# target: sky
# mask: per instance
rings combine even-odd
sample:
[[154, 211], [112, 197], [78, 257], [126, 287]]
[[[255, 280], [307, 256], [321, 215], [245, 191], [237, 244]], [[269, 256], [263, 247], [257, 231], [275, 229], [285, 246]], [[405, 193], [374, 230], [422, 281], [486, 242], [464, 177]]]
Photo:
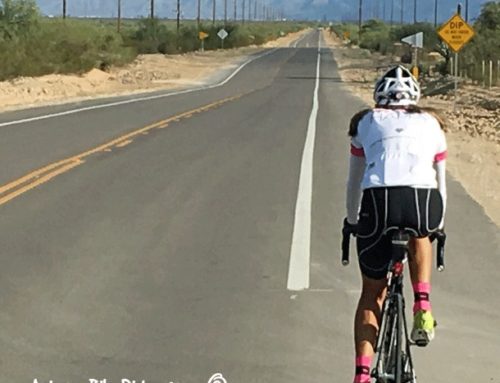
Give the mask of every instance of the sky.
[[[257, 15], [262, 16], [262, 5], [266, 4], [274, 9], [283, 11], [287, 18], [314, 20], [355, 20], [358, 16], [359, 0], [237, 0], [238, 18], [241, 18], [241, 4], [245, 1], [248, 13], [248, 5], [251, 4], [252, 18], [255, 11], [255, 2], [258, 2]], [[391, 8], [394, 3], [393, 13], [395, 21], [399, 21], [401, 17], [401, 4], [403, 4], [405, 22], [413, 21], [414, 0], [363, 0], [363, 9], [364, 19], [377, 18], [391, 19]], [[68, 14], [76, 16], [116, 17], [118, 0], [67, 0]], [[122, 14], [126, 17], [136, 17], [147, 16], [150, 11], [151, 0], [122, 0]], [[160, 17], [174, 18], [176, 14], [176, 8], [177, 0], [155, 0], [155, 14]], [[417, 0], [417, 20], [422, 21], [434, 21], [434, 0]], [[438, 6], [438, 21], [443, 22], [449, 19], [457, 9], [457, 0], [437, 0]], [[62, 13], [62, 0], [35, 0], [44, 14], [57, 16]], [[197, 0], [180, 0], [182, 18], [196, 18]], [[233, 18], [235, 0], [215, 0], [217, 18], [223, 18], [225, 1], [228, 3], [228, 17]], [[469, 0], [469, 20], [473, 21], [479, 13], [482, 5], [489, 0]], [[213, 0], [202, 0], [202, 17], [211, 18]], [[464, 5], [467, 0], [461, 0]]]

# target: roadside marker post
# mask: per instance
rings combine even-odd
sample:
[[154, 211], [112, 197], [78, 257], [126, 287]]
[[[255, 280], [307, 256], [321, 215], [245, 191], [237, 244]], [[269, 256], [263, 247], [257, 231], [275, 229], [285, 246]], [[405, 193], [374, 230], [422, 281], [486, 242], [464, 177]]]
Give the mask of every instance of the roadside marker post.
[[204, 52], [204, 40], [209, 37], [209, 34], [205, 32], [201, 31], [199, 33], [199, 38], [201, 41], [201, 51]]
[[405, 43], [410, 45], [414, 49], [413, 58], [412, 62], [413, 62], [412, 74], [417, 78], [419, 77], [418, 60], [418, 48], [422, 49], [423, 47], [423, 32], [418, 32], [418, 33], [403, 38], [403, 39], [400, 40]]
[[457, 13], [439, 28], [438, 33], [439, 37], [444, 41], [455, 54], [454, 63], [455, 89], [455, 93], [453, 110], [455, 111], [456, 109], [458, 89], [458, 68], [459, 70], [458, 61], [458, 54], [465, 44], [466, 44], [474, 37], [475, 33], [474, 29], [461, 17], [461, 5], [458, 4]]
[[221, 48], [224, 49], [224, 41], [227, 37], [229, 35], [227, 31], [225, 29], [220, 29], [217, 35], [221, 40]]

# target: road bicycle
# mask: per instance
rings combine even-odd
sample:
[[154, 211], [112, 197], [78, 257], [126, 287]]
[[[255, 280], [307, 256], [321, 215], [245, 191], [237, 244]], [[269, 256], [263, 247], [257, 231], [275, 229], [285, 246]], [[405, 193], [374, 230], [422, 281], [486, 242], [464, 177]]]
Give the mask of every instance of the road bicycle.
[[[424, 346], [425, 344], [414, 343], [410, 340], [405, 312], [405, 301], [403, 291], [403, 282], [404, 266], [408, 258], [408, 246], [411, 235], [409, 231], [402, 229], [396, 229], [387, 234], [392, 236], [392, 259], [389, 265], [387, 277], [387, 293], [383, 303], [379, 331], [376, 342], [375, 351], [377, 355], [377, 360], [370, 376], [375, 379], [375, 383], [417, 383], [416, 376], [410, 346]], [[443, 232], [438, 232], [432, 235], [437, 239], [437, 267], [438, 271], [444, 271], [444, 248], [447, 235]], [[349, 263], [349, 255], [350, 235], [354, 233], [345, 227], [343, 231], [342, 250], [342, 264], [346, 267]]]

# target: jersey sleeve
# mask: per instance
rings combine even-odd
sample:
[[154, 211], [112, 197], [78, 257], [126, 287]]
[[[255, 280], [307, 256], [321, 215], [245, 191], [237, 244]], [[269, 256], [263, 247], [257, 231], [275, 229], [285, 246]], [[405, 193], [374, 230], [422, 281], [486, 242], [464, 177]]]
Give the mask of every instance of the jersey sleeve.
[[365, 157], [364, 149], [363, 148], [361, 144], [356, 138], [357, 137], [352, 137], [351, 142], [351, 148], [350, 150], [352, 155], [356, 157]]
[[447, 159], [448, 155], [447, 145], [446, 140], [445, 134], [444, 133], [440, 127], [438, 127], [438, 131], [436, 133], [436, 141], [437, 139], [436, 146], [436, 152], [434, 158], [434, 162], [437, 163]]
[[347, 220], [350, 224], [356, 224], [358, 221], [358, 215], [361, 199], [361, 184], [365, 168], [365, 160], [361, 157], [350, 155], [349, 176], [347, 181], [346, 198]]

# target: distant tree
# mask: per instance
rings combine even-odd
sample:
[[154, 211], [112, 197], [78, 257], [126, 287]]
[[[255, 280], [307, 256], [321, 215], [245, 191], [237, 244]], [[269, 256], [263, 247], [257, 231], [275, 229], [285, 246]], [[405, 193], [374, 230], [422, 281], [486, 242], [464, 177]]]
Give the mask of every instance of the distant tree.
[[33, 29], [37, 27], [40, 15], [35, 0], [1, 0], [0, 5], [0, 38], [6, 40], [12, 40], [19, 37], [26, 37], [31, 33]]
[[487, 30], [500, 31], [500, 3], [496, 2], [489, 2], [483, 5], [482, 11], [476, 22], [475, 26], [478, 31]]

